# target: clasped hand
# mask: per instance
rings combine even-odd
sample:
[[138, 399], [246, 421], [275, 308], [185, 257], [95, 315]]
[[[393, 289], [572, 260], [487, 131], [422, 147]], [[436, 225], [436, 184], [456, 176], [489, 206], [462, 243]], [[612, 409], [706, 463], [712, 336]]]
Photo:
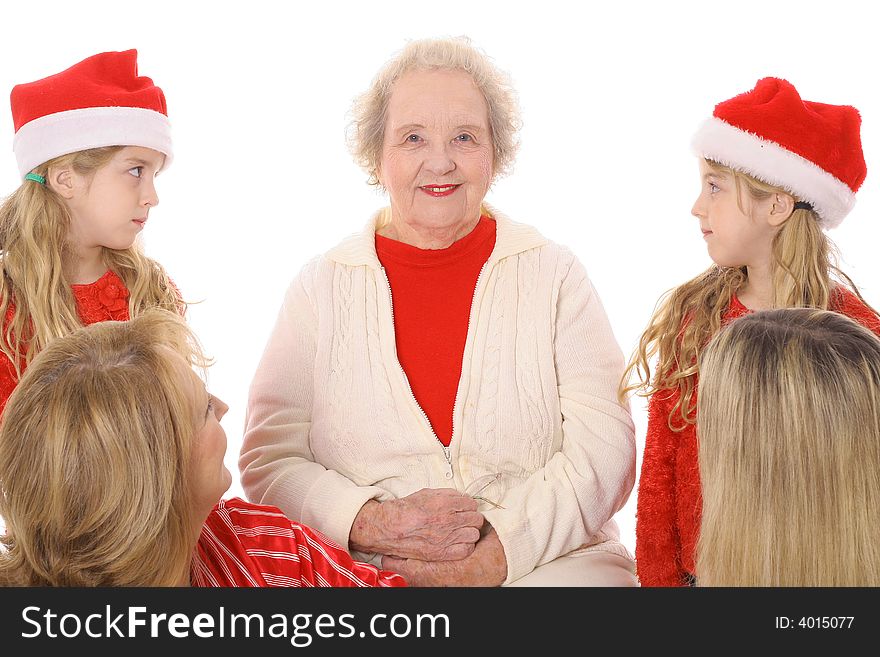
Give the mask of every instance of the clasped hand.
[[447, 561], [464, 559], [473, 553], [484, 522], [482, 514], [477, 511], [477, 501], [453, 489], [429, 489], [425, 488], [402, 498], [378, 502], [372, 500], [366, 503], [356, 517], [349, 536], [351, 548], [364, 552], [372, 552], [399, 558], [416, 559], [424, 561]]

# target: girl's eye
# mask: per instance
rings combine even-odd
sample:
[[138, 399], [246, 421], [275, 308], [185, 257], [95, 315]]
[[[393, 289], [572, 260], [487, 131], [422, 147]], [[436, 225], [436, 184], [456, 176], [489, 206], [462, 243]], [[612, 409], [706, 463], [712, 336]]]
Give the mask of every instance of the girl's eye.
[[131, 175], [135, 177], [140, 178], [142, 173], [143, 168], [142, 166], [138, 166], [133, 168], [128, 171]]

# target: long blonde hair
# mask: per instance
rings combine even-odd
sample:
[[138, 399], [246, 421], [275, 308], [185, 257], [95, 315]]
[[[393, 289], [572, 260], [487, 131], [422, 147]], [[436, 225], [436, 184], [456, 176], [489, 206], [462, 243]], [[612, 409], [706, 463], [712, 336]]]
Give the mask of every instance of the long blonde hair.
[[99, 322], [51, 342], [33, 361], [8, 401], [0, 426], [0, 516], [6, 521], [7, 533], [1, 540], [7, 551], [0, 550], [0, 584], [30, 586], [146, 586], [173, 585], [187, 576], [194, 543], [192, 497], [188, 476], [197, 420], [203, 409], [195, 409], [187, 388], [180, 385], [180, 365], [175, 365], [174, 352], [200, 368], [208, 364], [193, 334], [177, 313], [152, 308], [129, 322]]
[[[74, 295], [65, 276], [64, 264], [68, 256], [68, 234], [70, 217], [63, 199], [48, 186], [27, 181], [0, 205], [0, 321], [4, 322], [3, 334], [0, 338], [0, 348], [13, 364], [19, 377], [24, 366], [53, 339], [68, 334], [82, 325], [77, 312]], [[122, 279], [129, 291], [129, 316], [134, 317], [149, 307], [160, 307], [183, 313], [186, 306], [164, 269], [156, 262], [144, 255], [139, 244], [124, 250], [102, 249], [106, 265]], [[35, 168], [33, 172], [46, 177], [50, 167], [72, 167], [79, 175], [89, 176], [105, 165], [123, 147], [117, 146], [82, 151], [56, 158]], [[8, 311], [13, 305], [15, 313], [7, 320]]]
[[[721, 327], [722, 317], [732, 298], [748, 280], [746, 268], [713, 266], [700, 275], [663, 295], [626, 368], [619, 389], [621, 399], [634, 390], [645, 396], [664, 390], [678, 390], [679, 395], [667, 421], [670, 428], [678, 432], [695, 423], [695, 405], [693, 401], [700, 351]], [[773, 297], [771, 301], [774, 308], [830, 308], [838, 284], [848, 287], [864, 302], [855, 284], [839, 267], [836, 248], [820, 227], [817, 216], [812, 210], [798, 208], [793, 211], [774, 237], [772, 244], [772, 265]], [[742, 189], [755, 201], [764, 200], [772, 194], [785, 191], [718, 163], [707, 161], [710, 167], [734, 178], [741, 211]], [[659, 355], [655, 372], [652, 376], [651, 361]], [[636, 383], [630, 383], [635, 373]]]
[[702, 526], [696, 554], [696, 575], [699, 585], [744, 586], [880, 586], [880, 377], [880, 339], [855, 321], [834, 312], [806, 309], [764, 311], [737, 319], [719, 333], [702, 353], [697, 428], [703, 497]]

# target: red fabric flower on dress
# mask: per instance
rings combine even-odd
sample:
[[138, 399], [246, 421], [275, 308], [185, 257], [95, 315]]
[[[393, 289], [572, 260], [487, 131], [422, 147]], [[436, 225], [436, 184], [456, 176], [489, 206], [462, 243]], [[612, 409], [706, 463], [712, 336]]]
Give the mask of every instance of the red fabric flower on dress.
[[76, 299], [80, 318], [85, 326], [96, 322], [109, 320], [124, 321], [129, 320], [128, 305], [129, 292], [123, 282], [113, 271], [108, 271], [103, 277], [91, 284], [71, 286]]
[[96, 294], [99, 301], [112, 313], [116, 313], [127, 309], [129, 292], [116, 276], [106, 276], [96, 282]]

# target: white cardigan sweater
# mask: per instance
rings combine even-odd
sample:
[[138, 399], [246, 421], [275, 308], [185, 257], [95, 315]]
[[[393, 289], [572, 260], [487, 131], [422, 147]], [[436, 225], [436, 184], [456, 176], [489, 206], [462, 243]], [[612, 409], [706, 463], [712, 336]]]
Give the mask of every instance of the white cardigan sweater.
[[252, 501], [278, 506], [291, 518], [316, 528], [345, 547], [353, 520], [365, 501], [403, 497], [420, 489], [452, 487], [498, 503], [502, 509], [483, 502], [480, 509], [499, 535], [508, 563], [508, 584], [542, 564], [580, 548], [609, 550], [628, 557], [611, 516], [625, 504], [635, 480], [635, 432], [629, 410], [615, 399], [624, 361], [600, 301], [581, 264], [569, 250], [546, 240], [534, 229], [489, 210], [496, 221], [496, 245], [476, 283], [453, 417], [453, 435], [448, 449], [440, 443], [414, 397], [397, 358], [390, 284], [375, 253], [375, 229], [389, 220], [388, 208], [377, 213], [366, 229], [306, 265], [291, 284], [251, 386], [240, 463], [243, 487]]

